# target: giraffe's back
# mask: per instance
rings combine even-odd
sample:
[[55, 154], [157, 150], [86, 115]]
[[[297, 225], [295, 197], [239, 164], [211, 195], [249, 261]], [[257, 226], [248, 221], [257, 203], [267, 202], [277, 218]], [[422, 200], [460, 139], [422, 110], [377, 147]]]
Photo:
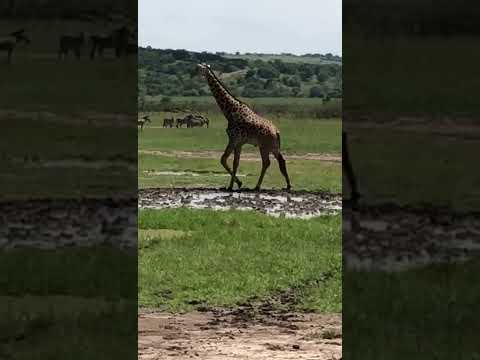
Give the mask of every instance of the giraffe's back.
[[227, 129], [227, 134], [235, 143], [242, 144], [263, 145], [267, 145], [272, 147], [279, 146], [278, 139], [279, 129], [270, 121], [260, 116], [247, 107], [246, 106], [237, 112], [231, 114], [233, 121], [229, 121]]

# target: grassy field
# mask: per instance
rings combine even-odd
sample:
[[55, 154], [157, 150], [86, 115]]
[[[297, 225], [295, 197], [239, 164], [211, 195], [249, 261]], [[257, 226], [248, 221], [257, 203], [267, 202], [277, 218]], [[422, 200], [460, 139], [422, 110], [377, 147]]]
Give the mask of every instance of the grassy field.
[[[162, 128], [163, 118], [179, 115], [170, 113], [152, 113], [152, 124], [139, 133], [139, 187], [165, 186], [224, 186], [229, 179], [219, 162], [220, 154], [226, 146], [227, 138], [225, 133], [226, 121], [220, 113], [210, 116], [210, 128]], [[286, 118], [273, 120], [281, 128], [282, 138], [282, 148], [286, 156], [290, 176], [295, 189], [340, 191], [341, 167], [340, 162], [326, 162], [298, 159], [288, 159], [288, 154], [300, 155], [310, 153], [319, 153], [338, 154], [341, 146], [341, 123], [339, 119], [323, 120]], [[258, 179], [260, 168], [260, 161], [242, 161], [238, 171], [245, 179], [245, 186], [253, 187]], [[265, 186], [279, 188], [285, 185], [277, 164], [273, 161], [265, 177]], [[192, 152], [190, 157], [171, 157], [155, 154], [154, 151], [171, 152], [177, 151]], [[195, 156], [197, 151], [215, 151], [211, 158], [202, 159]], [[245, 146], [243, 152], [258, 154], [258, 148], [251, 146]], [[192, 172], [195, 176], [190, 174], [176, 175], [168, 172]]]
[[[476, 275], [480, 268], [480, 262], [477, 260], [463, 265], [455, 264], [429, 267], [424, 269], [394, 274], [355, 272], [344, 271], [343, 283], [344, 291], [343, 319], [344, 349], [345, 358], [358, 359], [419, 359], [433, 358], [441, 360], [453, 358], [463, 360], [479, 358], [478, 343], [475, 335], [479, 329], [477, 318], [479, 311], [478, 290], [474, 284]], [[372, 339], [375, 339], [375, 346], [372, 346]]]
[[[42, 198], [49, 197], [66, 198], [87, 196], [113, 196], [123, 191], [134, 188], [136, 183], [136, 172], [123, 166], [119, 162], [130, 163], [134, 167], [137, 159], [133, 156], [136, 147], [135, 128], [118, 127], [107, 124], [103, 126], [91, 126], [87, 122], [73, 123], [68, 120], [66, 115], [59, 115], [53, 120], [39, 120], [34, 113], [26, 113], [23, 117], [13, 118], [2, 132], [9, 141], [0, 144], [0, 155], [3, 169], [0, 173], [0, 185], [3, 189], [0, 199], [23, 198]], [[104, 165], [96, 167], [87, 165], [94, 165], [94, 161], [104, 161]]]
[[[190, 311], [198, 306], [217, 307], [234, 307], [245, 301], [262, 301], [283, 292], [292, 292], [295, 298], [294, 309], [298, 311], [341, 312], [341, 215], [302, 220], [294, 219], [278, 219], [250, 211], [231, 211], [221, 212], [209, 210], [171, 209], [167, 210], [139, 210], [139, 307], [159, 308], [165, 311]], [[216, 110], [207, 114], [210, 120], [210, 128], [162, 128], [163, 118], [182, 115], [163, 112], [151, 113], [152, 124], [148, 124], [144, 131], [139, 131], [139, 187], [224, 187], [229, 179], [219, 161], [221, 153], [226, 145], [226, 119]], [[272, 120], [281, 128], [282, 144], [294, 189], [323, 190], [338, 193], [341, 189], [341, 163], [297, 158], [289, 159], [287, 154], [300, 156], [310, 153], [324, 153], [338, 155], [341, 147], [341, 121], [337, 119], [318, 119], [297, 117], [291, 113], [281, 117], [271, 116]], [[239, 173], [245, 187], [253, 188], [259, 176], [260, 166], [257, 147], [245, 146], [243, 152], [250, 158], [240, 162]], [[272, 165], [265, 176], [264, 188], [278, 188], [286, 186], [276, 163], [272, 160]], [[211, 107], [216, 105], [209, 100]], [[202, 158], [200, 153], [208, 155]]]
[[[0, 299], [0, 358], [31, 359], [37, 356], [58, 360], [68, 357], [75, 360], [113, 358], [121, 359], [135, 356], [136, 348], [136, 316], [137, 298], [132, 289], [136, 283], [137, 265], [136, 257], [110, 248], [96, 248], [94, 249], [73, 249], [49, 251], [26, 249], [19, 249], [7, 252], [0, 252], [0, 261], [2, 292]], [[119, 277], [112, 278], [113, 271]]]
[[[229, 181], [229, 176], [220, 164], [219, 159], [200, 159], [196, 158], [186, 159], [181, 159], [163, 156], [139, 154], [138, 182], [140, 188], [157, 187], [212, 187], [217, 188], [226, 186]], [[335, 193], [341, 192], [341, 164], [329, 162], [317, 162], [309, 160], [290, 160], [287, 165], [294, 189], [311, 190], [323, 190]], [[243, 183], [243, 187], [252, 188], [256, 185], [260, 171], [260, 162], [254, 161], [244, 161], [239, 168], [238, 176]], [[269, 169], [263, 183], [264, 188], [274, 188], [279, 189], [285, 187], [285, 182], [276, 163], [272, 161], [272, 165]]]
[[[192, 151], [213, 150], [220, 151], [224, 150], [228, 140], [226, 133], [227, 122], [222, 114], [216, 113], [207, 115], [210, 121], [210, 128], [196, 128], [190, 129], [162, 128], [164, 118], [171, 117], [182, 117], [184, 114], [164, 113], [151, 113], [152, 125], [147, 124], [147, 130], [139, 133], [139, 139], [138, 146], [139, 150], [156, 150], [169, 151], [173, 150]], [[341, 120], [337, 119], [318, 120], [309, 118], [274, 117], [270, 119], [279, 127], [282, 139], [282, 150], [287, 154], [323, 153], [341, 153]], [[251, 146], [245, 146], [243, 151], [258, 152], [258, 148]]]
[[262, 299], [278, 291], [296, 288], [298, 292], [298, 308], [311, 311], [341, 311], [341, 216], [317, 218], [308, 221], [277, 219], [254, 213], [220, 212], [179, 209], [175, 210], [151, 210], [139, 211], [139, 305], [145, 307], [158, 307], [170, 311], [192, 310], [194, 304], [206, 306], [233, 306], [252, 297]]
[[372, 129], [365, 130], [355, 129], [349, 136], [349, 141], [352, 163], [358, 179], [359, 190], [364, 196], [365, 201], [369, 203], [379, 203], [393, 201], [402, 204], [430, 204], [450, 207], [459, 211], [469, 211], [477, 209], [480, 205], [480, 172], [477, 167], [469, 167], [467, 172], [465, 166], [476, 162], [478, 144], [477, 140], [467, 141], [460, 136], [438, 136], [426, 133]]

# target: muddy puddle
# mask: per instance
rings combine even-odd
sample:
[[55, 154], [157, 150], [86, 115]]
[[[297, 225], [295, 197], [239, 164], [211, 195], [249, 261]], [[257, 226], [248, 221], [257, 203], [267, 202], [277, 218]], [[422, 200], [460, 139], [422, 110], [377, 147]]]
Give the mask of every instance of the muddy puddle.
[[242, 210], [255, 210], [272, 216], [279, 217], [308, 219], [318, 216], [337, 214], [341, 211], [341, 195], [322, 192], [297, 192], [275, 191], [274, 190], [257, 192], [249, 191], [238, 191], [230, 192], [223, 190], [201, 188], [193, 189], [173, 189], [160, 188], [156, 189], [139, 189], [138, 207], [145, 209], [160, 209], [185, 207], [195, 209], [227, 210], [231, 209]]
[[74, 246], [84, 246], [109, 245], [130, 251], [136, 251], [137, 245], [137, 206], [136, 199], [121, 199], [117, 200], [107, 199], [86, 199], [84, 200], [41, 200], [0, 202], [0, 249], [29, 248], [51, 249]]
[[347, 268], [362, 270], [402, 271], [431, 264], [454, 263], [461, 263], [480, 256], [480, 214], [453, 214], [445, 210], [417, 209], [412, 209], [395, 206], [361, 208], [357, 213], [345, 207], [343, 213], [343, 255]]

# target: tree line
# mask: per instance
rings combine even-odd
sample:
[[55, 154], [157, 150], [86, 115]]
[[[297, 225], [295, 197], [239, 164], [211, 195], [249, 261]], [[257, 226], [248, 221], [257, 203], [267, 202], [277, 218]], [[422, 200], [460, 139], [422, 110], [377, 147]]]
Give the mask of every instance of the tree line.
[[277, 59], [269, 60], [234, 57], [228, 57], [223, 53], [193, 52], [185, 50], [158, 49], [148, 48], [139, 48], [138, 58], [139, 74], [139, 93], [151, 96], [204, 96], [210, 93], [204, 80], [198, 73], [196, 64], [205, 62], [210, 64], [225, 84], [236, 96], [249, 97], [307, 97], [338, 98], [342, 97], [342, 67], [341, 62], [315, 64], [301, 61], [291, 62], [281, 60], [282, 56]]

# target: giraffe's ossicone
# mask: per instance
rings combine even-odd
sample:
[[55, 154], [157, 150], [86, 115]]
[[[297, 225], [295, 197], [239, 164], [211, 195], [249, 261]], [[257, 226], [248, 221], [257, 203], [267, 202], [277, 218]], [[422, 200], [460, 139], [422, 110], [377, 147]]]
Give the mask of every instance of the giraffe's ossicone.
[[[251, 144], [259, 147], [262, 160], [262, 167], [260, 176], [255, 189], [259, 191], [266, 171], [270, 164], [269, 157], [272, 153], [278, 162], [280, 170], [285, 178], [287, 186], [286, 189], [290, 190], [291, 186], [286, 167], [286, 163], [280, 151], [281, 144], [279, 131], [273, 123], [257, 114], [247, 105], [233, 96], [221, 82], [210, 67], [209, 65], [199, 63], [198, 67], [207, 80], [210, 89], [218, 105], [226, 118], [228, 123], [226, 131], [229, 141], [224, 153], [221, 159], [221, 163], [231, 176], [231, 180], [228, 189], [232, 190], [235, 181], [240, 188], [242, 184], [236, 175], [240, 160], [241, 148], [244, 144]], [[227, 161], [233, 151], [234, 154], [233, 170], [229, 167]]]

